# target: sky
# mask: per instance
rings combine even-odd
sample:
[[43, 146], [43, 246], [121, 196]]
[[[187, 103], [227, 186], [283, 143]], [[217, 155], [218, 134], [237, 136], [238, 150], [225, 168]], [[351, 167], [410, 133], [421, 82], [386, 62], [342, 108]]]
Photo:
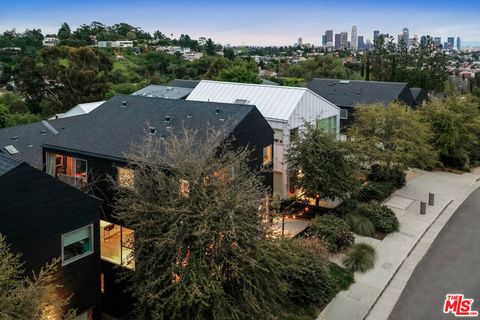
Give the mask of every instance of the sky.
[[448, 36], [461, 37], [464, 44], [472, 41], [480, 46], [480, 0], [433, 1], [411, 0], [394, 1], [382, 0], [371, 1], [359, 0], [324, 1], [304, 0], [287, 1], [281, 0], [257, 0], [229, 1], [207, 0], [196, 1], [176, 0], [165, 1], [139, 0], [95, 0], [72, 1], [20, 0], [0, 0], [0, 31], [14, 28], [18, 31], [23, 31], [27, 28], [41, 28], [43, 33], [56, 33], [62, 22], [68, 22], [72, 29], [82, 24], [98, 21], [108, 25], [125, 22], [151, 32], [158, 30], [167, 35], [177, 37], [183, 33], [188, 34], [194, 39], [203, 36], [212, 38], [215, 42], [234, 45], [293, 45], [300, 36], [304, 42], [320, 46], [322, 34], [328, 29], [333, 29], [335, 33], [346, 31], [350, 34], [352, 25], [357, 25], [359, 35], [364, 35], [366, 39], [373, 39], [373, 29], [396, 36], [405, 27], [409, 28], [410, 36], [428, 34], [434, 36], [441, 36], [444, 43]]

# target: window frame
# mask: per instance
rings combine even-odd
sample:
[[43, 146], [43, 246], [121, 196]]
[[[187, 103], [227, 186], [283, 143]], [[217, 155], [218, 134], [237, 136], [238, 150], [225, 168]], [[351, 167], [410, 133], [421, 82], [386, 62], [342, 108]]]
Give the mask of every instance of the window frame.
[[[92, 254], [95, 252], [94, 247], [94, 235], [93, 224], [89, 224], [89, 225], [84, 226], [63, 234], [61, 236], [61, 251], [62, 267], [68, 265]], [[65, 260], [64, 253], [65, 244], [64, 246], [64, 240], [66, 236], [85, 228], [89, 228], [90, 232], [90, 238], [89, 236], [90, 244], [90, 250], [87, 252], [73, 258], [71, 258], [67, 260]]]
[[[348, 109], [340, 109], [340, 119], [344, 120], [348, 119]], [[345, 116], [342, 116], [342, 112], [343, 114]]]

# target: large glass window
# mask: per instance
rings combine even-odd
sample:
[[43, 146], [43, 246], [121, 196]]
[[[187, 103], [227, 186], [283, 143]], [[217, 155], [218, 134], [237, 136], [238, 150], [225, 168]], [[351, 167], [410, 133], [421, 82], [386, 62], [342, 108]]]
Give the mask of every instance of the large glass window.
[[46, 161], [48, 162], [46, 163], [47, 173], [48, 173], [56, 177], [60, 180], [64, 182], [80, 189], [86, 189], [88, 181], [88, 177], [87, 170], [88, 170], [87, 161], [83, 159], [80, 159], [69, 156], [51, 153], [47, 152]]
[[101, 258], [109, 262], [126, 267], [133, 270], [135, 267], [133, 252], [134, 252], [134, 231], [128, 228], [115, 224], [106, 221], [100, 220], [100, 242]]
[[131, 169], [119, 167], [117, 171], [117, 175], [118, 181], [119, 186], [125, 188], [133, 188], [134, 182], [134, 171]]
[[330, 117], [318, 120], [317, 121], [317, 127], [326, 131], [327, 133], [336, 134], [337, 122], [337, 116], [332, 116]]
[[65, 265], [93, 253], [93, 227], [94, 226], [90, 225], [62, 235], [62, 265]]
[[273, 150], [272, 145], [269, 145], [263, 148], [263, 164], [265, 165], [271, 163], [273, 159]]

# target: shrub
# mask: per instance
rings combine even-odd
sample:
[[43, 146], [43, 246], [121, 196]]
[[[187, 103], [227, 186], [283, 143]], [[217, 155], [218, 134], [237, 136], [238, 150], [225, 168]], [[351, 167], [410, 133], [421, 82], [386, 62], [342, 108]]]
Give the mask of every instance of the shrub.
[[390, 167], [383, 165], [377, 164], [371, 165], [370, 173], [368, 179], [372, 181], [390, 181], [395, 187], [399, 188], [404, 186], [406, 182], [406, 174], [404, 170], [399, 166], [394, 166]]
[[371, 246], [367, 244], [363, 243], [359, 243], [352, 246], [352, 247], [347, 254], [343, 261], [345, 268], [351, 272], [355, 272], [357, 271], [364, 272], [374, 267], [375, 259], [376, 258], [375, 249]]
[[371, 237], [375, 235], [375, 227], [371, 220], [368, 217], [354, 214], [351, 214], [347, 216], [346, 220], [352, 231], [358, 235], [367, 236]]
[[334, 210], [335, 215], [339, 217], [345, 217], [351, 214], [355, 213], [356, 209], [359, 204], [358, 200], [354, 198], [350, 198], [345, 200], [340, 204]]
[[359, 197], [361, 201], [365, 201], [376, 200], [381, 201], [387, 198], [392, 192], [394, 188], [393, 182], [389, 181], [370, 181], [367, 185], [363, 186], [360, 192]]
[[334, 263], [331, 263], [329, 267], [330, 273], [335, 280], [336, 284], [336, 287], [337, 291], [343, 290], [347, 290], [354, 281], [354, 277], [353, 273], [342, 267]]
[[393, 211], [389, 207], [379, 205], [375, 203], [369, 203], [367, 204], [363, 204], [359, 206], [358, 214], [369, 218], [375, 227], [377, 231], [388, 233], [398, 231], [399, 227], [399, 223]]
[[286, 300], [296, 305], [323, 305], [329, 302], [336, 294], [336, 284], [334, 279], [330, 273], [328, 267], [328, 260], [317, 254], [311, 254], [314, 247], [311, 242], [306, 242], [302, 240], [295, 239], [293, 240], [283, 240], [281, 243], [282, 261], [284, 262], [280, 270], [281, 274], [281, 278], [285, 281], [286, 288]]
[[312, 222], [309, 229], [308, 234], [311, 236], [315, 236], [324, 241], [329, 251], [336, 252], [349, 247], [354, 243], [354, 237], [347, 224], [345, 221], [339, 218], [332, 215], [325, 215], [314, 218]]

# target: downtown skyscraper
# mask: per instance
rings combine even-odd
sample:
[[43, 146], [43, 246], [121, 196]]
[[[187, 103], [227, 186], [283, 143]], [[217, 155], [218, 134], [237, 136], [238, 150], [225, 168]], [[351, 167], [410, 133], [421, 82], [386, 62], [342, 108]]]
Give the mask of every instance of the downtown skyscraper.
[[352, 26], [351, 39], [351, 43], [350, 41], [351, 46], [351, 50], [355, 51], [358, 50], [358, 41], [357, 28], [356, 26]]

